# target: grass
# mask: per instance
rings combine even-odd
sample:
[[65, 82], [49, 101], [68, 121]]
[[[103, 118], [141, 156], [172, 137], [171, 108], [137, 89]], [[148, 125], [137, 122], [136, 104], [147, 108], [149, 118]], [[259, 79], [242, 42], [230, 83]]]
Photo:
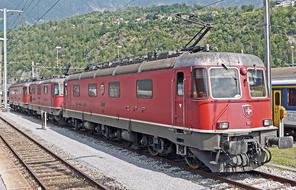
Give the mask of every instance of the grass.
[[272, 160], [271, 160], [273, 163], [282, 165], [286, 166], [295, 167], [296, 169], [296, 146], [292, 147], [294, 148], [284, 149], [272, 148], [270, 149], [272, 154]]

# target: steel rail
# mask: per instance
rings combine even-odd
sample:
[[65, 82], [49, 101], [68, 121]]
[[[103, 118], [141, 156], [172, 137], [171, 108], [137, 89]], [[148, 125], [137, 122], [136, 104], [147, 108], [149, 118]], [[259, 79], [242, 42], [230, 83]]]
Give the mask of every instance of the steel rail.
[[263, 177], [264, 178], [269, 179], [273, 179], [271, 180], [275, 181], [285, 184], [289, 184], [293, 186], [296, 186], [296, 181], [291, 179], [284, 178], [279, 176], [277, 176], [263, 172], [258, 171], [254, 170], [252, 171], [251, 171], [248, 173], [259, 175]]
[[[99, 183], [82, 171], [69, 163], [47, 148], [43, 146], [38, 142], [16, 127], [15, 126], [15, 125], [1, 116], [0, 115], [0, 119], [3, 121], [15, 130], [37, 145], [39, 147], [52, 156], [59, 161], [82, 177], [88, 182], [94, 186], [98, 189], [104, 190], [108, 190], [110, 188], [108, 188], [102, 184]], [[0, 134], [1, 138], [13, 153], [24, 166], [29, 172], [40, 186], [42, 189], [47, 190], [46, 186], [43, 184], [29, 167], [26, 163], [24, 163], [22, 159], [20, 157], [13, 149], [5, 139]]]
[[237, 187], [248, 190], [262, 190], [262, 189], [242, 183], [232, 180], [226, 178], [218, 175], [217, 174], [204, 171], [200, 170], [197, 170], [196, 173], [204, 177], [211, 179], [217, 180], [223, 182], [225, 182], [236, 187]]
[[32, 177], [33, 177], [35, 181], [39, 186], [40, 187], [43, 189], [46, 189], [46, 187], [38, 178], [35, 174], [30, 168], [21, 158], [17, 152], [15, 151], [14, 150], [5, 139], [6, 138], [1, 137], [3, 136], [1, 134], [0, 137], [5, 144], [14, 155], [27, 170]]

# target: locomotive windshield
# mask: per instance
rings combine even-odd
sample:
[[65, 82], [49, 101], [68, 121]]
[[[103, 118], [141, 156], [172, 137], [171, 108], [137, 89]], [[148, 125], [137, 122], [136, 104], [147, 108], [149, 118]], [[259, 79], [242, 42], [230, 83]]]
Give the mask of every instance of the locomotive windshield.
[[211, 89], [213, 98], [237, 98], [235, 99], [241, 98], [240, 84], [239, 79], [239, 74], [237, 69], [233, 68], [226, 68], [228, 69], [222, 68], [214, 68], [210, 69], [210, 75]]
[[250, 92], [251, 97], [265, 97], [266, 95], [266, 89], [265, 85], [264, 74], [263, 70], [253, 69], [248, 69], [248, 76]]
[[198, 68], [194, 70], [193, 75], [193, 86], [192, 97], [195, 98], [204, 98], [208, 97], [208, 91], [207, 74], [207, 70], [203, 68]]

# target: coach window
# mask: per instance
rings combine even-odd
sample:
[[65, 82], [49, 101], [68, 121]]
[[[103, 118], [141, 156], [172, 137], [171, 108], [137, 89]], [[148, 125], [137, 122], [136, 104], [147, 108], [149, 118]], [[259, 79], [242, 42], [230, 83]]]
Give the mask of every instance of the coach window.
[[288, 106], [296, 106], [296, 89], [289, 89], [288, 92]]
[[41, 93], [41, 85], [38, 85], [37, 88], [37, 94], [40, 95]]
[[207, 70], [204, 68], [198, 68], [193, 71], [192, 89], [192, 97], [196, 99], [205, 98], [209, 97], [208, 96], [208, 89], [207, 74]]
[[43, 91], [44, 89], [44, 94], [48, 94], [48, 86], [46, 85], [44, 85], [43, 89], [44, 87]]
[[177, 95], [179, 96], [183, 96], [184, 94], [184, 74], [183, 72], [179, 72], [178, 74], [177, 72], [177, 89], [176, 87], [177, 91]]
[[78, 85], [73, 85], [73, 96], [76, 97], [80, 96], [80, 86]]
[[88, 95], [91, 97], [96, 97], [97, 95], [97, 84], [89, 84], [88, 87]]
[[120, 82], [116, 81], [118, 82], [109, 82], [108, 87], [108, 91], [109, 97], [118, 98], [120, 97]]
[[142, 98], [151, 99], [153, 94], [153, 89], [152, 80], [150, 79], [146, 79], [142, 80], [137, 80], [137, 96], [138, 98]]

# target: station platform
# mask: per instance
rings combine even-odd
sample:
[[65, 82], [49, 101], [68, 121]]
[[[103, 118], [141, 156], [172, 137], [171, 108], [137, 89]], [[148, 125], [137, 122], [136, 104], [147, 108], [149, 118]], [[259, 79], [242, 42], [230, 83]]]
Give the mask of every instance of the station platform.
[[16, 166], [12, 159], [11, 155], [9, 154], [7, 149], [3, 147], [5, 147], [4, 143], [0, 139], [0, 190], [33, 190], [32, 186], [29, 183], [23, 175], [20, 168]]

